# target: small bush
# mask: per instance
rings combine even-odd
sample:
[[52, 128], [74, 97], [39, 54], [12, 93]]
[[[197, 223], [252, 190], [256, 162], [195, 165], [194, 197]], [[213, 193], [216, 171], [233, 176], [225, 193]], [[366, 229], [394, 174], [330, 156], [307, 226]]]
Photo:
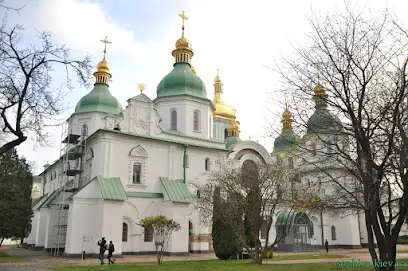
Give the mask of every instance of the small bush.
[[264, 257], [264, 259], [272, 259], [274, 255], [275, 254], [271, 251], [268, 251]]

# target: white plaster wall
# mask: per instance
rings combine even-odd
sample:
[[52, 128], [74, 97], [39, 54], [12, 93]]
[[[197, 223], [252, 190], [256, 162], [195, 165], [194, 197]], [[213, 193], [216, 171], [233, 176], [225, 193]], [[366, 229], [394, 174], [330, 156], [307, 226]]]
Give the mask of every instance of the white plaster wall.
[[[111, 135], [107, 134], [93, 146], [95, 156], [92, 165], [92, 174], [95, 176], [116, 177], [120, 177], [125, 190], [132, 191], [163, 192], [163, 187], [158, 177], [167, 177], [171, 179], [183, 179], [183, 167], [184, 147], [177, 144], [163, 142], [141, 138], [125, 136], [115, 134]], [[220, 155], [225, 156], [226, 152], [199, 148], [193, 146], [189, 146], [186, 151], [189, 156], [189, 166], [186, 170], [187, 180], [194, 181], [206, 173], [205, 168], [205, 159], [209, 158], [212, 166], [220, 159]], [[142, 163], [142, 184], [132, 184], [132, 165], [129, 161], [134, 158], [129, 156], [131, 150], [138, 146], [142, 147], [147, 154], [147, 157], [138, 157], [145, 163]]]
[[47, 218], [47, 214], [48, 210], [43, 208], [39, 210], [38, 215], [37, 226], [38, 224], [36, 238], [35, 242], [35, 246], [40, 247], [44, 246], [45, 244], [45, 233], [44, 229], [46, 226]]
[[30, 233], [27, 238], [26, 243], [30, 245], [36, 244], [35, 243], [37, 237], [38, 227], [39, 211], [35, 211], [34, 214], [32, 221], [32, 229]]
[[225, 140], [225, 129], [228, 129], [230, 126], [230, 121], [225, 119], [219, 118], [214, 118], [213, 121], [213, 137], [216, 139], [223, 141]]
[[[191, 136], [195, 136], [205, 138], [210, 138], [212, 137], [210, 125], [210, 116], [212, 116], [213, 110], [210, 106], [209, 101], [204, 101], [199, 99], [195, 99], [190, 97], [171, 97], [167, 98], [161, 98], [156, 102], [155, 106], [162, 120], [160, 126], [165, 132], [171, 128], [171, 110], [176, 108], [177, 112], [177, 130], [181, 132]], [[200, 132], [195, 132], [193, 128], [194, 128], [194, 111], [198, 110], [202, 113], [200, 114], [201, 118], [201, 128]]]
[[104, 236], [107, 242], [111, 241], [115, 244], [117, 244], [115, 247], [115, 254], [122, 254], [122, 246], [120, 245], [122, 241], [122, 233], [123, 213], [122, 209], [123, 203], [122, 201], [104, 200], [102, 206], [103, 210], [102, 221], [102, 235], [98, 239], [98, 240]]
[[[70, 254], [80, 254], [83, 249], [87, 253], [99, 253], [99, 248], [97, 245], [97, 241], [101, 239], [103, 233], [102, 231], [104, 227], [103, 222], [104, 208], [103, 201], [98, 199], [76, 199], [75, 197], [69, 205], [69, 216], [68, 223], [67, 240], [65, 249], [65, 253]], [[83, 248], [83, 236], [87, 236], [93, 239], [89, 242], [85, 242]]]

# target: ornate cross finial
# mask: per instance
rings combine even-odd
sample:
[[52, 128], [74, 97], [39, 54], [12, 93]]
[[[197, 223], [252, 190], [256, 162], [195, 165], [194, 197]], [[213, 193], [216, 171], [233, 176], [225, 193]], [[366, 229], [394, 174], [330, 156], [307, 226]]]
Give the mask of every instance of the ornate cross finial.
[[217, 67], [217, 75], [219, 75], [220, 64], [219, 66], [219, 64], [215, 67]]
[[104, 43], [104, 56], [106, 53], [106, 45], [111, 43], [112, 42], [108, 40], [107, 37], [106, 35], [104, 40], [102, 40], [100, 41]]
[[286, 110], [288, 110], [287, 96], [285, 92], [284, 94], [285, 104]]
[[184, 28], [185, 30], [184, 25], [184, 21], [187, 20], [188, 20], [188, 18], [185, 14], [184, 9], [181, 14], [178, 15], [182, 18], [182, 33], [184, 37]]
[[142, 83], [138, 84], [138, 89], [139, 89], [142, 94], [145, 89], [146, 85]]

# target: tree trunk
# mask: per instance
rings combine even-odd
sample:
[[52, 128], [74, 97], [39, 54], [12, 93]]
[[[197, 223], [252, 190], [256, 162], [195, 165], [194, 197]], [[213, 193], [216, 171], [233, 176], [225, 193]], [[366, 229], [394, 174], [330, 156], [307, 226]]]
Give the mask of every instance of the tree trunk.
[[4, 240], [5, 240], [4, 236], [2, 239], [1, 237], [0, 243], [0, 247], [1, 247]]

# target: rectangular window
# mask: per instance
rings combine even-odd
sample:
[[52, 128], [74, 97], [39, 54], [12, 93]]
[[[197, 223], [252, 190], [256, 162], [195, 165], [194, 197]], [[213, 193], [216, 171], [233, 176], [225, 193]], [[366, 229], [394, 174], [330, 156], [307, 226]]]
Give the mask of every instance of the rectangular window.
[[171, 129], [173, 130], [177, 130], [177, 111], [173, 110], [172, 112], [171, 110]]
[[189, 166], [189, 159], [188, 155], [185, 155], [185, 161], [182, 161], [185, 163], [185, 167], [188, 168]]
[[153, 242], [153, 229], [152, 227], [148, 227], [144, 229], [144, 242]]
[[133, 183], [138, 184], [142, 183], [141, 182], [141, 164], [135, 163], [133, 166]]

